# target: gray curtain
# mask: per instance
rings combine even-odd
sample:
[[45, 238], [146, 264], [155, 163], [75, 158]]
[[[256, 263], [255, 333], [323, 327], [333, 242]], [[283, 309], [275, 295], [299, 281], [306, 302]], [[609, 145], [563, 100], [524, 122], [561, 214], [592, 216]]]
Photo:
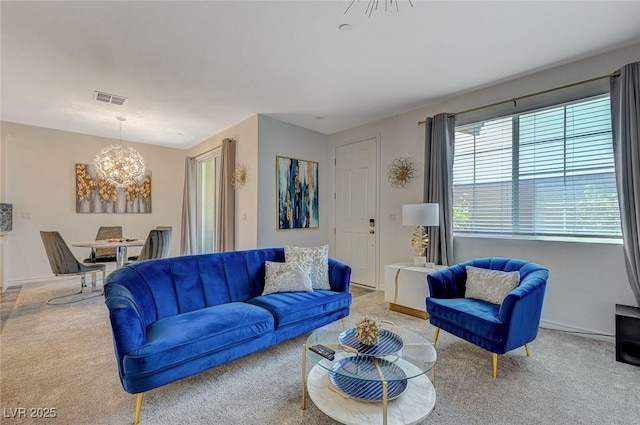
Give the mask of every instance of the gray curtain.
[[235, 247], [234, 241], [235, 227], [235, 192], [232, 183], [233, 175], [235, 170], [236, 144], [234, 139], [223, 139], [221, 153], [221, 174], [220, 187], [219, 212], [216, 233], [216, 252], [234, 251]]
[[183, 199], [180, 254], [183, 255], [189, 255], [198, 253], [196, 231], [197, 233], [196, 202], [196, 178], [197, 166], [196, 159], [188, 156], [185, 160], [185, 175]]
[[620, 76], [611, 78], [611, 107], [614, 153], [617, 187], [621, 216], [624, 254], [628, 278], [637, 303], [640, 307], [640, 61], [627, 65], [620, 70]]
[[439, 227], [428, 227], [427, 232], [429, 239], [429, 246], [427, 250], [427, 261], [444, 265], [453, 265], [453, 209], [452, 180], [454, 145], [454, 118], [443, 113], [426, 119], [425, 128], [425, 154], [424, 191], [423, 202], [428, 203], [439, 203], [440, 222]]

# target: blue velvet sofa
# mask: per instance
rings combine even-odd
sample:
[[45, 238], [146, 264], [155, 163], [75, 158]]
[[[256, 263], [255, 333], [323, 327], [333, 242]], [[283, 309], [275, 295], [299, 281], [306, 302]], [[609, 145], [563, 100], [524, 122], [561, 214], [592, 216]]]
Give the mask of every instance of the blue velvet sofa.
[[[441, 329], [459, 337], [491, 352], [493, 363], [493, 377], [497, 378], [497, 355], [525, 345], [527, 356], [531, 355], [527, 344], [537, 337], [547, 280], [549, 275], [548, 270], [536, 263], [524, 260], [499, 257], [486, 257], [472, 260], [458, 264], [428, 275], [429, 297], [426, 298], [426, 308], [429, 315], [430, 323], [436, 327], [435, 344]], [[467, 280], [466, 266], [510, 272], [520, 271], [520, 284], [507, 294], [500, 305], [473, 298], [465, 298], [466, 278]]]
[[113, 333], [116, 358], [121, 382], [125, 391], [137, 395], [134, 423], [138, 424], [144, 392], [206, 370], [306, 333], [326, 324], [348, 316], [351, 303], [349, 289], [351, 268], [330, 258], [328, 266], [331, 290], [315, 290], [311, 292], [275, 293], [261, 296], [264, 287], [265, 261], [285, 262], [283, 247], [252, 250], [187, 256], [151, 260], [130, 264], [111, 273], [106, 280], [104, 291]]

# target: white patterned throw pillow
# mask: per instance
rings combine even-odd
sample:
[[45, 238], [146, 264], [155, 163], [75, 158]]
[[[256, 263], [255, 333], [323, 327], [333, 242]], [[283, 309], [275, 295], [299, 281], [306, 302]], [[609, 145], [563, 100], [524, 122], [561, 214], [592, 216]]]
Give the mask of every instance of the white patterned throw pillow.
[[520, 279], [519, 271], [509, 272], [479, 268], [471, 266], [466, 266], [467, 278], [466, 283], [465, 298], [473, 298], [483, 300], [491, 303], [500, 305], [507, 294], [519, 285]]
[[265, 286], [262, 295], [281, 292], [313, 292], [308, 266], [307, 268], [299, 264], [265, 261]]
[[328, 245], [316, 247], [303, 247], [285, 246], [285, 262], [299, 263], [309, 268], [313, 289], [322, 289], [329, 290], [331, 289], [328, 276]]

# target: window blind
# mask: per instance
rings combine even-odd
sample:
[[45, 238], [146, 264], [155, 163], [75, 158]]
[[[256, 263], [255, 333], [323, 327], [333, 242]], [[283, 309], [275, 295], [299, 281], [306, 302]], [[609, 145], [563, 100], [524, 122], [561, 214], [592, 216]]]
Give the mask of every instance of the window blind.
[[453, 178], [454, 216], [454, 231], [458, 233], [576, 237], [620, 237], [621, 232], [614, 171], [609, 96], [604, 95], [542, 109], [456, 127]]

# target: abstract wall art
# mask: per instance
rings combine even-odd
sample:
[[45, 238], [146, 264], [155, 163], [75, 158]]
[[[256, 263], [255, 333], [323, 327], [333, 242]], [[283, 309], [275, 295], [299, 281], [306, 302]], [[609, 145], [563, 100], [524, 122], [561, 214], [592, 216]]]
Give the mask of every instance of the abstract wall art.
[[99, 178], [94, 165], [84, 164], [76, 164], [76, 213], [151, 213], [151, 171], [147, 170], [144, 175], [134, 184], [123, 187], [117, 186], [103, 179]]
[[318, 170], [318, 162], [276, 156], [276, 165], [277, 217], [277, 230], [292, 229], [302, 229], [319, 228]]

